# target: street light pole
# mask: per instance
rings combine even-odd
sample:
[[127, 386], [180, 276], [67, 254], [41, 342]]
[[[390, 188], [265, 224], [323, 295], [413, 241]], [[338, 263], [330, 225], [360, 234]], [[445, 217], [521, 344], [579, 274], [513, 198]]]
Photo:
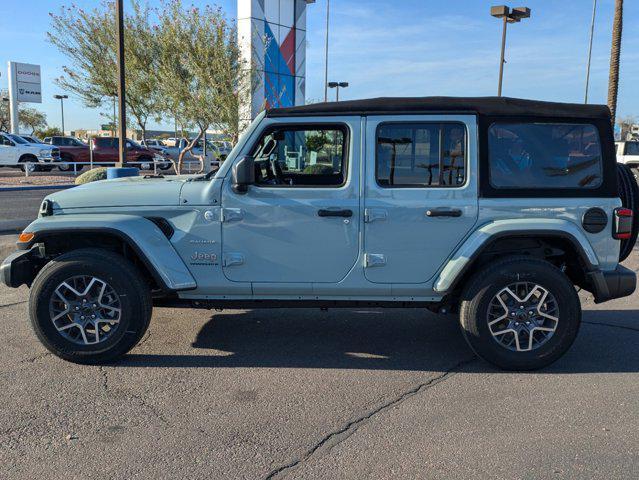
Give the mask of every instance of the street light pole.
[[61, 115], [62, 133], [63, 137], [65, 135], [64, 114], [64, 99], [68, 99], [68, 95], [54, 95], [54, 98], [60, 100], [61, 108]]
[[329, 29], [330, 7], [330, 0], [327, 0], [326, 17], [326, 27], [325, 50], [325, 82], [324, 102], [328, 102], [328, 63], [329, 41]]
[[118, 132], [119, 139], [118, 146], [119, 160], [116, 166], [121, 167], [126, 163], [126, 107], [125, 100], [126, 96], [125, 85], [125, 68], [124, 35], [123, 6], [123, 0], [116, 0], [115, 4], [116, 10], [117, 36], [118, 96]]
[[498, 96], [502, 96], [503, 72], [505, 60], [505, 49], [506, 43], [507, 25], [508, 23], [506, 15], [503, 18], [503, 27], [501, 48], [500, 65], [499, 71], [498, 90]]
[[349, 84], [348, 82], [328, 82], [328, 84], [327, 84], [329, 88], [336, 88], [336, 101], [339, 102], [339, 89], [342, 88], [346, 88], [350, 85]]
[[501, 6], [492, 6], [490, 12], [491, 16], [503, 19], [503, 25], [501, 49], [498, 86], [498, 96], [502, 95], [503, 73], [505, 58], [505, 50], [506, 42], [507, 24], [520, 22], [522, 19], [530, 17], [530, 9], [526, 7], [519, 7], [511, 8], [502, 4]]
[[595, 19], [596, 12], [597, 0], [593, 0], [593, 7], [590, 32], [589, 45], [587, 65], [584, 103], [588, 104], [589, 82], [590, 72], [592, 51], [594, 31]]

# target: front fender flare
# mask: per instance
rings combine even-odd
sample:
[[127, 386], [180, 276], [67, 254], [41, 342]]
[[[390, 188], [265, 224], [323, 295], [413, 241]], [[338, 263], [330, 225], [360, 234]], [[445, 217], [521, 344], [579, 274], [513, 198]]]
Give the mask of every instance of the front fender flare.
[[433, 290], [439, 293], [448, 293], [487, 246], [494, 240], [505, 237], [544, 236], [562, 238], [569, 240], [575, 249], [588, 272], [599, 268], [599, 261], [590, 243], [583, 232], [572, 222], [560, 219], [518, 219], [516, 220], [503, 220], [487, 223], [473, 232], [463, 243], [449, 259], [434, 281]]
[[30, 224], [24, 231], [34, 234], [34, 238], [27, 243], [18, 243], [18, 249], [28, 249], [34, 244], [50, 235], [64, 234], [73, 235], [80, 235], [85, 232], [94, 234], [101, 232], [119, 237], [133, 248], [155, 277], [167, 291], [177, 291], [195, 289], [197, 285], [195, 280], [169, 240], [158, 227], [155, 223], [143, 217], [131, 215], [109, 214], [74, 214], [72, 215], [57, 215], [39, 218]]

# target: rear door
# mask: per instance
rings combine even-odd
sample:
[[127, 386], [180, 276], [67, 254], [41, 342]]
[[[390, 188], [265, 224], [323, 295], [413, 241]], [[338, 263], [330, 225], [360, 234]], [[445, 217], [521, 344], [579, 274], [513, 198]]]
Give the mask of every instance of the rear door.
[[366, 172], [364, 224], [365, 276], [370, 282], [400, 284], [421, 284], [432, 278], [475, 224], [478, 216], [477, 175], [476, 117], [471, 115], [423, 115], [401, 117], [401, 121], [387, 117], [368, 117], [366, 131]]

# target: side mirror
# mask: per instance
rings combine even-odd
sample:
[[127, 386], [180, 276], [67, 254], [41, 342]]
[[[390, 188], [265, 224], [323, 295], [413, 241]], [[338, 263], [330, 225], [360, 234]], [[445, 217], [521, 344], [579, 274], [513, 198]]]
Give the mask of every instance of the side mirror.
[[254, 158], [251, 156], [245, 156], [238, 161], [233, 167], [232, 172], [232, 187], [235, 192], [242, 194], [248, 192], [248, 186], [255, 183], [255, 179]]

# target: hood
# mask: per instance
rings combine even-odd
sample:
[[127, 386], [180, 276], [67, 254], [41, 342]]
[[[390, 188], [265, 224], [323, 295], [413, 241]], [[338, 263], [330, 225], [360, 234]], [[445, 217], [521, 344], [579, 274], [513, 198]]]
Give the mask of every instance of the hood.
[[192, 176], [174, 176], [167, 178], [155, 178], [131, 177], [93, 182], [61, 191], [45, 197], [53, 203], [53, 209], [85, 208], [129, 206], [173, 206], [179, 204], [180, 191], [184, 184]]

